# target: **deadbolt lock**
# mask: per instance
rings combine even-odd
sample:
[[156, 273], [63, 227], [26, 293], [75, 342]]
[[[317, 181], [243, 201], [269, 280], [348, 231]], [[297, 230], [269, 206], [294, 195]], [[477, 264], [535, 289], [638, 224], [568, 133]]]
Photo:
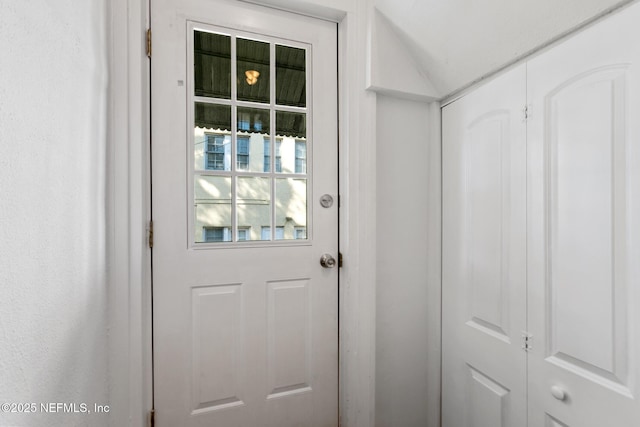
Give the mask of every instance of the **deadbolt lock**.
[[332, 206], [334, 201], [332, 196], [328, 194], [323, 194], [325, 195], [321, 196], [320, 201], [321, 206], [325, 208], [328, 208]]

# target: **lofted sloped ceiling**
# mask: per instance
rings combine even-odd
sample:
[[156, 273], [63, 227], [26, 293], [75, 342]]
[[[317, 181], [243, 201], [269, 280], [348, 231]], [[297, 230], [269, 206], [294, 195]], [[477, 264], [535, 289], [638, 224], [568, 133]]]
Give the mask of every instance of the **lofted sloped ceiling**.
[[384, 15], [413, 56], [420, 71], [426, 75], [441, 96], [447, 96], [496, 71], [591, 20], [606, 13], [619, 6], [631, 2], [627, 0], [374, 0], [376, 8]]

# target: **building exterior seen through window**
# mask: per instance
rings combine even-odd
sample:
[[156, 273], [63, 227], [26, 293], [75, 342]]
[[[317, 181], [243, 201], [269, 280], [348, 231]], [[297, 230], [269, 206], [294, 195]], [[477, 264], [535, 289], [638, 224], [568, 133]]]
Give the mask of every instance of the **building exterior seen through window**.
[[[289, 211], [282, 214], [286, 224], [276, 226], [274, 240], [306, 239], [306, 210], [295, 210], [297, 206], [306, 204], [306, 179], [297, 180], [279, 179], [275, 181], [280, 199], [289, 203]], [[238, 209], [247, 218], [246, 214], [251, 214], [252, 224], [238, 222], [237, 241], [262, 240], [270, 240], [270, 214], [269, 210], [270, 185], [261, 185], [256, 187], [251, 197], [240, 199]], [[219, 171], [230, 170], [231, 158], [231, 133], [222, 131], [213, 133], [204, 132], [195, 138], [195, 155], [202, 163], [197, 169]], [[243, 135], [238, 132], [237, 143], [236, 170], [247, 171], [259, 169], [269, 174], [271, 166], [270, 139], [259, 134], [251, 134]], [[203, 207], [200, 212], [209, 214], [215, 211], [218, 218], [223, 217], [230, 213], [229, 206], [231, 202], [230, 189], [231, 180], [203, 178], [195, 184], [196, 206]], [[306, 174], [306, 140], [287, 137], [276, 137], [274, 169], [276, 173], [293, 174]], [[196, 227], [202, 229], [202, 242], [231, 242], [231, 226], [215, 226], [213, 221], [196, 221]], [[252, 182], [249, 177], [238, 177], [239, 189], [250, 191], [244, 183]], [[213, 197], [219, 189], [219, 195], [225, 194], [227, 198]], [[254, 207], [248, 209], [249, 204]]]

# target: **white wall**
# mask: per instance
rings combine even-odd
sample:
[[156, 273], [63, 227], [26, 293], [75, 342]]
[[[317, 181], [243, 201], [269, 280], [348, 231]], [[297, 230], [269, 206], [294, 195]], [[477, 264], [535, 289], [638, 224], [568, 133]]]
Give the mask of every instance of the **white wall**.
[[376, 10], [372, 14], [370, 25], [369, 64], [367, 85], [369, 90], [386, 95], [427, 102], [439, 99], [441, 95], [426, 75], [420, 68], [419, 62], [404, 41], [393, 28], [392, 24], [388, 20], [380, 11]]
[[[68, 403], [107, 404], [107, 351], [105, 229], [106, 44], [105, 0], [86, 1], [82, 0], [8, 0], [0, 3], [0, 216], [0, 402]], [[107, 426], [108, 416], [95, 414], [8, 414], [0, 411], [0, 425], [41, 426]]]
[[377, 95], [377, 228], [376, 355], [376, 427], [414, 427], [437, 426], [439, 417], [439, 384], [440, 230], [439, 105]]

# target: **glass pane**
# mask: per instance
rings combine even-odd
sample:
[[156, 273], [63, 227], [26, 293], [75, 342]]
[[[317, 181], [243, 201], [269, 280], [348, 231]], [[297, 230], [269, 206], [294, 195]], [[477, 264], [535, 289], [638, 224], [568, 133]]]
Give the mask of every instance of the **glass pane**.
[[194, 115], [195, 126], [205, 129], [231, 131], [231, 106], [195, 102]]
[[196, 96], [202, 96], [229, 99], [231, 95], [231, 38], [228, 36], [204, 32], [195, 30], [194, 33], [194, 65], [195, 83], [194, 91]]
[[297, 138], [306, 138], [306, 113], [295, 113], [279, 111], [276, 111], [276, 134], [279, 136], [285, 136]]
[[269, 178], [261, 177], [237, 177], [237, 223], [240, 236], [240, 230], [244, 229], [248, 231], [246, 240], [271, 240], [270, 236], [265, 239], [263, 228], [271, 223], [271, 199], [270, 182]]
[[270, 50], [269, 43], [255, 41], [237, 38], [237, 79], [238, 85], [237, 96], [237, 100], [270, 103]]
[[230, 134], [231, 126], [231, 106], [226, 106], [201, 103], [195, 103], [194, 153], [194, 164], [195, 170], [223, 170], [227, 171], [231, 170], [231, 138]]
[[242, 107], [238, 107], [237, 112], [237, 128], [238, 132], [255, 133], [263, 135], [269, 135], [270, 131], [270, 114], [269, 110]]
[[270, 131], [270, 117], [269, 110], [257, 109], [238, 107], [237, 113], [238, 129], [236, 151], [236, 170], [254, 172], [269, 172], [265, 165], [270, 162], [270, 156], [268, 140], [268, 135]]
[[[307, 215], [307, 179], [289, 178], [279, 179], [276, 179], [276, 227], [282, 227], [282, 234], [279, 238], [276, 231], [276, 240], [283, 240], [306, 239]], [[305, 230], [304, 235], [297, 233], [300, 228]]]
[[301, 107], [306, 107], [306, 69], [305, 50], [291, 47], [276, 45], [276, 104]]
[[196, 174], [194, 178], [195, 240], [196, 243], [210, 242], [231, 241], [231, 178], [227, 177], [209, 176]]

